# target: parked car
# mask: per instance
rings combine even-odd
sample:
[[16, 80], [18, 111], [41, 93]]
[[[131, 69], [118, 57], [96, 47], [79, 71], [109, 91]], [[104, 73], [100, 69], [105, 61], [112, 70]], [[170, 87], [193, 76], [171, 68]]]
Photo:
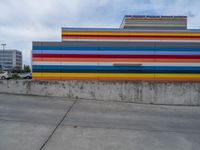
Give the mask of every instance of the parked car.
[[0, 78], [1, 80], [10, 79], [11, 78], [11, 74], [7, 71], [1, 71], [0, 74]]
[[22, 73], [18, 73], [19, 77], [22, 79], [32, 79], [32, 74], [30, 73], [24, 72], [20, 72]]
[[22, 70], [18, 70], [16, 71], [12, 71], [12, 76], [15, 75], [16, 75], [21, 79], [32, 79], [32, 73], [26, 72]]

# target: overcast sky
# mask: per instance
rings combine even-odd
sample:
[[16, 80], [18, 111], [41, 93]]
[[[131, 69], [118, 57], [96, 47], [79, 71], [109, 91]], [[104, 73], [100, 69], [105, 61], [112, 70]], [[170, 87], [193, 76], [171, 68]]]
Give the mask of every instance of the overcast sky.
[[0, 42], [6, 42], [7, 46], [5, 47], [8, 49], [17, 49], [23, 51], [23, 64], [31, 64], [31, 55], [32, 41], [61, 41], [61, 27], [119, 27], [119, 26], [124, 15], [186, 15], [189, 17], [188, 26], [190, 28], [200, 29], [200, 0], [0, 0]]

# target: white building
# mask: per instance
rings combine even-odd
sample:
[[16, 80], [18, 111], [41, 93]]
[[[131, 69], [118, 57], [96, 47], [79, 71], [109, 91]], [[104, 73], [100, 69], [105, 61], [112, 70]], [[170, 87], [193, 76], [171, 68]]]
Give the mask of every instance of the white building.
[[5, 49], [7, 50], [0, 50], [0, 65], [2, 69], [3, 67], [3, 70], [7, 70], [8, 71], [12, 70], [12, 68], [16, 67], [16, 66], [20, 68], [21, 70], [22, 68], [22, 52], [17, 50], [11, 50]]

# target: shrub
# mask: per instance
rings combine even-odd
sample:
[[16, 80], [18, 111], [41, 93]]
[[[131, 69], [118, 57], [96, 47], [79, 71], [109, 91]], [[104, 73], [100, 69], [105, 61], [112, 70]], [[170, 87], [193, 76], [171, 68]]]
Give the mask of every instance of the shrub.
[[12, 75], [12, 79], [18, 80], [19, 78], [20, 80], [20, 76], [16, 73], [13, 73]]

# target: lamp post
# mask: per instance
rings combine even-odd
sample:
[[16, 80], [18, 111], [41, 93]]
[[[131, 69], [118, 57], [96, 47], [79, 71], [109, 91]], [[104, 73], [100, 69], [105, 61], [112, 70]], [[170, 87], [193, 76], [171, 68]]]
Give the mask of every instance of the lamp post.
[[3, 48], [3, 53], [2, 66], [2, 70], [4, 70], [4, 52], [6, 44], [7, 43], [3, 43], [1, 44]]

